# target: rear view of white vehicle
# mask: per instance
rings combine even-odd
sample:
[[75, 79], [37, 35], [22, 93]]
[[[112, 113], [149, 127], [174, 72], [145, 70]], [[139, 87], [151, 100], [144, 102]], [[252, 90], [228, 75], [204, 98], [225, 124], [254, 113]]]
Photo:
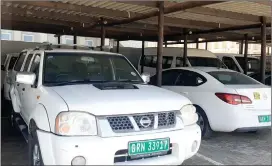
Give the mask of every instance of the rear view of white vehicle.
[[[188, 48], [187, 51], [187, 57], [185, 67], [187, 66], [191, 67], [192, 66], [196, 66], [217, 67], [222, 67], [227, 68], [222, 62], [221, 60], [216, 57], [216, 55], [211, 52], [207, 50], [201, 49]], [[171, 47], [167, 47], [163, 49], [162, 66], [163, 69], [179, 67], [184, 67], [183, 48]], [[152, 75], [156, 74], [157, 51], [157, 47], [149, 47], [144, 49], [144, 56], [141, 56], [141, 57], [138, 63], [138, 69], [140, 72], [142, 68], [144, 72], [150, 73]]]
[[200, 127], [196, 123], [198, 118], [195, 109], [190, 100], [183, 96], [164, 89], [146, 84], [145, 77], [140, 75], [126, 58], [119, 54], [88, 50], [74, 50], [46, 48], [31, 51], [27, 54], [33, 55], [24, 72], [17, 72], [16, 81], [10, 90], [10, 94], [14, 111], [12, 119], [19, 127], [29, 144], [29, 156], [31, 165], [159, 165], [180, 165], [185, 160], [195, 155], [200, 147], [201, 137]]
[[[162, 74], [162, 87], [169, 90], [182, 94], [189, 98], [196, 107], [198, 115], [199, 115], [198, 122], [201, 128], [203, 137], [210, 137], [213, 131], [230, 132], [234, 131], [253, 132], [263, 128], [271, 127], [271, 91], [270, 87], [266, 86], [243, 74], [225, 69], [198, 67], [192, 68], [177, 68], [164, 70]], [[151, 82], [155, 82], [155, 77], [151, 78]]]
[[10, 77], [12, 76], [10, 76], [15, 63], [17, 61], [19, 53], [11, 53], [13, 54], [8, 54], [7, 53], [5, 62], [2, 66], [1, 64], [1, 81], [3, 94], [5, 99], [8, 99], [9, 94], [10, 82]]

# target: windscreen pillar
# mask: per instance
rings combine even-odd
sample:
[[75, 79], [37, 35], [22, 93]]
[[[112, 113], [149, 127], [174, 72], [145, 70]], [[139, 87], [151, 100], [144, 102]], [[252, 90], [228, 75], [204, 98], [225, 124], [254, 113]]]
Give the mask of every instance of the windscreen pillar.
[[243, 49], [244, 41], [242, 39], [239, 46], [239, 54], [243, 54]]
[[105, 39], [106, 33], [104, 24], [104, 20], [105, 19], [101, 18], [101, 42], [100, 46], [101, 46], [100, 50], [103, 51], [103, 47], [105, 46]]
[[157, 79], [157, 86], [161, 87], [162, 77], [162, 60], [163, 48], [164, 32], [163, 34], [164, 24], [164, 1], [159, 1], [158, 4], [159, 4], [159, 8], [158, 23], [158, 38], [157, 55], [157, 67], [156, 71]]
[[[248, 70], [248, 34], [245, 34], [244, 36], [245, 40], [244, 38], [245, 43], [244, 54], [244, 67], [243, 65], [244, 74], [248, 75], [247, 74]], [[242, 45], [243, 45], [242, 41], [241, 44]]]
[[205, 49], [208, 50], [208, 42], [205, 42]]
[[261, 27], [261, 67], [260, 71], [261, 75], [261, 82], [264, 83], [265, 83], [265, 73], [266, 57], [266, 19], [265, 17], [261, 17], [261, 24], [262, 22]]
[[141, 75], [144, 71], [144, 63], [145, 55], [144, 54], [145, 42], [146, 41], [142, 40], [142, 46], [141, 53], [142, 55], [140, 64], [141, 70], [140, 68]]
[[77, 36], [75, 34], [73, 37], [73, 44], [74, 44], [73, 48], [76, 49], [77, 49], [77, 45], [76, 47], [77, 41]]
[[119, 53], [120, 43], [119, 39], [118, 41], [117, 39], [117, 48], [116, 52]]
[[187, 55], [187, 40], [188, 34], [187, 33], [187, 29], [184, 29], [184, 35], [185, 33], [184, 38], [184, 46], [183, 50], [184, 48], [183, 55], [183, 67], [187, 66], [186, 65]]

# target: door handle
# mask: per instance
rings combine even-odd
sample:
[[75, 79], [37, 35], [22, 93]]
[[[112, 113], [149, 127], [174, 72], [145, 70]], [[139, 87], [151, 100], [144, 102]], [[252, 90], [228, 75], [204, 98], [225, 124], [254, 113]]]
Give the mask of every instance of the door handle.
[[22, 91], [25, 91], [25, 88], [22, 88]]

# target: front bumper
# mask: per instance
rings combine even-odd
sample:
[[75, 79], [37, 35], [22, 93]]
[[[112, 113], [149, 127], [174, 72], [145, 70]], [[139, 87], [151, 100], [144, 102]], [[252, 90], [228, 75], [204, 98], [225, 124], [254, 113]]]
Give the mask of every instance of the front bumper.
[[[179, 165], [183, 163], [183, 161], [191, 157], [196, 154], [199, 148], [201, 141], [201, 133], [200, 129], [198, 125], [192, 125], [180, 130], [171, 131], [152, 134], [142, 134], [120, 137], [112, 137], [104, 138], [96, 136], [86, 136], [76, 137], [58, 136], [54, 134], [38, 130], [37, 133], [38, 137], [43, 160], [45, 165], [70, 165], [73, 158], [77, 156], [83, 156], [86, 160], [86, 165]], [[122, 162], [114, 162], [116, 156], [116, 152], [122, 150], [127, 149], [128, 143], [130, 141], [144, 140], [160, 138], [165, 138], [170, 137], [170, 142], [172, 145], [172, 153], [164, 156], [148, 158], [139, 160], [126, 161]], [[197, 142], [197, 146], [192, 151], [192, 146], [195, 141]]]

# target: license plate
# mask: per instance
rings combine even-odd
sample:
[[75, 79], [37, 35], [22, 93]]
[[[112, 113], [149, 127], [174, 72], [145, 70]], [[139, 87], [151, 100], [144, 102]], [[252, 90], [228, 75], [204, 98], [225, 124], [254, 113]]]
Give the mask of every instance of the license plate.
[[271, 120], [271, 115], [265, 115], [261, 116], [258, 116], [259, 121], [260, 123], [265, 122], [270, 122]]
[[129, 156], [138, 155], [150, 154], [154, 153], [158, 153], [166, 151], [170, 150], [169, 149], [170, 139], [168, 138], [163, 138], [163, 139], [145, 140], [141, 141], [137, 141], [129, 142], [128, 149]]

